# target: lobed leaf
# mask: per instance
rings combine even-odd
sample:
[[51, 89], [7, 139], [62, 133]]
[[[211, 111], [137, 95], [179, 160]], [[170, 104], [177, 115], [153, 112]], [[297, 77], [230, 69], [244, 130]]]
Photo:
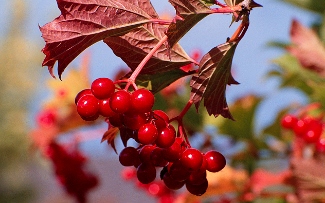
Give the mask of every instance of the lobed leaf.
[[117, 151], [115, 145], [115, 141], [114, 143], [115, 137], [118, 135], [119, 129], [120, 128], [114, 127], [110, 125], [108, 129], [104, 134], [102, 138], [101, 142], [107, 141], [108, 145], [112, 145], [111, 146], [114, 150], [117, 154]]
[[85, 49], [95, 43], [109, 36], [119, 36], [124, 34], [137, 27], [150, 21], [152, 17], [150, 16], [155, 14], [150, 9], [150, 5], [148, 5], [148, 1], [141, 1], [137, 4], [135, 0], [57, 0], [58, 6], [62, 14], [51, 22], [46, 24], [40, 28], [41, 32], [46, 44], [42, 51], [46, 56], [42, 65], [47, 66], [53, 77], [53, 67], [56, 61], [58, 61], [58, 73], [60, 77], [62, 73], [70, 62], [78, 56]]
[[[132, 70], [136, 69], [138, 65], [143, 59], [155, 46], [165, 35], [166, 27], [162, 25], [158, 24], [148, 23], [131, 31], [123, 36], [115, 37], [108, 37], [103, 41], [113, 50], [114, 54], [121, 58]], [[156, 53], [150, 59], [145, 65], [140, 74], [155, 74], [178, 69], [182, 66], [191, 63], [190, 57], [186, 53], [179, 44], [175, 44], [175, 46], [171, 49], [168, 48], [167, 45], [162, 45]]]
[[211, 10], [206, 3], [200, 0], [169, 0], [169, 2], [173, 5], [175, 9], [177, 14], [182, 19], [180, 20], [175, 19], [175, 22], [171, 23], [168, 28], [166, 34], [168, 37], [168, 43], [170, 47], [173, 47], [191, 28], [205, 17], [211, 13]]
[[229, 110], [225, 95], [226, 85], [239, 84], [233, 77], [231, 73], [232, 60], [238, 43], [232, 42], [227, 42], [216, 47], [210, 50], [201, 60], [199, 66], [199, 70], [198, 74], [193, 76], [190, 84], [192, 88], [191, 93], [191, 98], [198, 110], [201, 100], [204, 100], [204, 105], [207, 110], [209, 115], [214, 115], [216, 118], [219, 114], [226, 118], [233, 119], [233, 118]]

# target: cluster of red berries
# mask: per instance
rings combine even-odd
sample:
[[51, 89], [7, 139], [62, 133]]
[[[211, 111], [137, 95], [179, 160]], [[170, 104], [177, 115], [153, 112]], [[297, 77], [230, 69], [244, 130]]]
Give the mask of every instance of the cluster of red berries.
[[91, 84], [91, 88], [83, 90], [76, 97], [77, 110], [80, 116], [86, 120], [92, 120], [97, 119], [99, 115], [106, 117], [110, 124], [119, 128], [121, 137], [133, 138], [139, 145], [137, 148], [130, 146], [124, 148], [119, 155], [119, 161], [124, 166], [133, 166], [137, 168], [137, 177], [140, 182], [147, 185], [156, 179], [156, 167], [163, 167], [160, 177], [168, 188], [176, 190], [186, 185], [187, 190], [193, 194], [197, 195], [201, 195], [205, 193], [208, 186], [208, 182], [206, 178], [206, 171], [217, 172], [224, 168], [226, 161], [223, 155], [216, 151], [210, 151], [204, 154], [189, 145], [182, 136], [177, 137], [175, 128], [170, 124], [170, 120], [168, 116], [164, 111], [158, 110], [152, 110], [154, 103], [154, 96], [148, 89], [137, 89], [130, 93], [125, 90], [116, 89], [113, 81], [107, 78], [98, 78]]
[[67, 193], [76, 198], [78, 203], [86, 203], [86, 196], [88, 191], [98, 185], [98, 178], [94, 175], [83, 168], [86, 162], [86, 157], [77, 150], [69, 151], [64, 147], [53, 141], [48, 147], [46, 155], [52, 162], [54, 166], [54, 171], [59, 183], [63, 185]]
[[319, 152], [325, 153], [325, 137], [321, 135], [323, 134], [324, 126], [325, 125], [321, 119], [318, 119], [313, 117], [307, 116], [300, 118], [290, 114], [288, 114], [283, 117], [281, 121], [281, 125], [284, 129], [288, 129], [293, 131], [296, 136], [302, 139], [305, 143], [310, 144], [315, 144], [315, 149], [318, 153]]

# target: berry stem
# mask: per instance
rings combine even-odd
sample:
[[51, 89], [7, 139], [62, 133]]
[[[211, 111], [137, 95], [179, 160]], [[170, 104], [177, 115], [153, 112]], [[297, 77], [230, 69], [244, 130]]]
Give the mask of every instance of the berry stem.
[[232, 36], [228, 41], [229, 43], [232, 42], [238, 42], [242, 39], [246, 32], [249, 26], [249, 19], [248, 15], [244, 15], [242, 21], [240, 25]]
[[171, 119], [170, 122], [175, 121], [177, 121], [178, 125], [178, 135], [179, 137], [183, 137], [183, 138], [186, 142], [189, 145], [187, 146], [191, 146], [189, 141], [185, 130], [183, 124], [183, 118], [184, 116], [188, 111], [192, 105], [193, 104], [193, 100], [190, 99], [179, 115]]
[[139, 74], [145, 65], [150, 59], [159, 48], [166, 42], [168, 38], [166, 34], [155, 46], [146, 56], [140, 63], [131, 75], [128, 80], [128, 82], [125, 88], [127, 90], [132, 83], [133, 87], [136, 79], [136, 78]]

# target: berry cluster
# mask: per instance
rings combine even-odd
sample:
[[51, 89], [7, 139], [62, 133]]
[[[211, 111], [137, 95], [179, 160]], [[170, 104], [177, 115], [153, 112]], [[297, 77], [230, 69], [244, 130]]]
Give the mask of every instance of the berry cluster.
[[302, 139], [305, 143], [310, 144], [315, 144], [315, 151], [325, 153], [325, 137], [321, 135], [323, 134], [324, 124], [321, 119], [318, 119], [313, 117], [307, 116], [300, 118], [290, 114], [288, 114], [283, 117], [281, 121], [281, 126], [285, 129], [287, 129], [292, 130], [297, 137]]
[[83, 90], [78, 94], [75, 101], [79, 115], [85, 120], [95, 120], [101, 115], [107, 118], [107, 121], [113, 126], [119, 128], [121, 137], [133, 138], [139, 145], [138, 147], [127, 146], [119, 153], [119, 161], [124, 166], [133, 166], [137, 168], [137, 178], [141, 183], [146, 184], [153, 182], [156, 178], [156, 168], [161, 167], [160, 177], [168, 188], [175, 190], [179, 189], [185, 185], [188, 191], [193, 194], [198, 196], [203, 194], [207, 191], [208, 183], [206, 176], [206, 171], [217, 172], [224, 168], [226, 161], [223, 155], [216, 151], [210, 151], [204, 154], [194, 148], [192, 148], [183, 135], [176, 136], [176, 130], [170, 123], [170, 119], [164, 111], [158, 110], [152, 110], [155, 101], [154, 96], [148, 89], [136, 89], [131, 93], [123, 89], [116, 89], [113, 81], [107, 78], [98, 78], [91, 84], [91, 88]]
[[83, 168], [86, 161], [86, 157], [85, 157], [77, 150], [72, 151], [68, 151], [62, 146], [55, 142], [52, 142], [48, 147], [46, 154], [53, 163], [56, 176], [58, 180], [65, 188], [66, 192], [77, 199], [77, 202], [82, 203], [86, 202], [86, 193], [91, 189], [98, 185], [98, 178], [94, 175]]

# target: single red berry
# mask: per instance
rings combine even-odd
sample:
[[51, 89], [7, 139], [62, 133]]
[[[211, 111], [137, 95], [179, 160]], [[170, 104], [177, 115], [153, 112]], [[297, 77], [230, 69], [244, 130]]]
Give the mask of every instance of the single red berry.
[[175, 181], [181, 182], [186, 181], [189, 177], [191, 173], [191, 171], [187, 169], [189, 168], [184, 167], [184, 165], [180, 162], [182, 161], [177, 161], [171, 164], [168, 172]]
[[176, 134], [175, 128], [171, 125], [168, 125], [168, 127], [166, 127], [160, 131], [159, 132], [158, 136], [156, 140], [156, 145], [159, 147], [163, 148], [167, 148], [171, 146], [175, 142]]
[[316, 120], [311, 120], [309, 124], [308, 125], [306, 132], [303, 134], [303, 138], [306, 143], [316, 143], [319, 139], [323, 131], [323, 125], [320, 121]]
[[75, 100], [75, 101], [76, 106], [78, 102], [81, 97], [85, 95], [92, 95], [91, 89], [85, 89], [81, 91], [76, 95]]
[[166, 160], [170, 162], [174, 162], [180, 159], [181, 156], [183, 151], [182, 148], [180, 141], [178, 140], [181, 140], [176, 138], [174, 142], [170, 147], [166, 148], [164, 148], [164, 152], [163, 155]]
[[141, 113], [145, 113], [150, 112], [154, 104], [154, 95], [148, 90], [143, 88], [141, 89], [135, 90], [131, 95], [131, 107], [132, 111], [138, 112]]
[[119, 160], [120, 162], [123, 166], [133, 166], [136, 162], [137, 159], [139, 159], [139, 155], [137, 150], [133, 147], [129, 147], [131, 146], [125, 148], [120, 152], [119, 156]]
[[99, 110], [99, 102], [97, 98], [96, 98], [92, 95], [83, 95], [79, 100], [77, 104], [77, 111], [79, 115], [83, 118], [90, 118], [95, 116], [99, 114], [98, 112]]
[[128, 111], [130, 107], [130, 93], [124, 90], [120, 90], [118, 91], [117, 91], [112, 95], [110, 99], [110, 103], [111, 109], [115, 112], [120, 114], [124, 113]]
[[291, 115], [285, 115], [281, 120], [281, 126], [286, 129], [293, 129], [296, 124], [298, 120], [295, 116]]
[[325, 153], [325, 138], [323, 137], [319, 139], [316, 143], [315, 147], [317, 152], [321, 153]]
[[139, 128], [138, 133], [138, 140], [139, 140], [141, 144], [150, 144], [154, 143], [158, 136], [158, 131], [155, 125], [151, 123], [146, 123]]
[[115, 86], [112, 80], [108, 78], [98, 78], [92, 82], [91, 86], [91, 90], [94, 96], [99, 99], [105, 99], [110, 98], [115, 91]]
[[203, 195], [206, 191], [208, 187], [208, 182], [206, 178], [205, 180], [202, 184], [198, 185], [194, 185], [189, 182], [186, 182], [186, 188], [190, 193], [194, 195], [199, 196]]
[[121, 114], [117, 114], [116, 112], [116, 114], [108, 118], [110, 124], [115, 127], [121, 127], [123, 125], [122, 121]]
[[201, 166], [202, 165], [203, 157], [202, 153], [198, 150], [194, 148], [188, 148], [183, 152], [181, 157], [180, 160], [183, 166], [192, 171], [198, 170]]
[[140, 152], [139, 153], [141, 162], [145, 163], [146, 162], [151, 163], [151, 155], [152, 151], [156, 148], [156, 146], [150, 145], [144, 145], [140, 150]]
[[172, 190], [177, 190], [183, 187], [185, 183], [185, 181], [176, 181], [173, 177], [172, 178], [168, 172], [163, 175], [163, 181], [166, 186], [167, 187]]
[[116, 114], [111, 108], [109, 102], [110, 99], [109, 98], [107, 99], [99, 100], [99, 114], [105, 117], [111, 117], [115, 115]]
[[153, 113], [153, 121], [155, 124], [158, 130], [163, 129], [168, 125], [169, 119], [168, 115], [163, 111], [161, 110], [154, 110]]
[[204, 154], [204, 156], [206, 163], [206, 169], [211, 172], [217, 172], [221, 170], [225, 167], [226, 163], [226, 160], [224, 156], [220, 153], [216, 151], [212, 150]]
[[293, 130], [295, 134], [295, 135], [300, 137], [304, 135], [308, 129], [308, 127], [309, 119], [301, 119], [299, 120], [298, 120], [293, 128]]
[[149, 163], [141, 163], [137, 168], [137, 177], [140, 182], [144, 184], [147, 184], [155, 180], [156, 176], [156, 170], [155, 166]]
[[163, 167], [167, 165], [168, 164], [168, 160], [167, 162], [163, 157], [163, 149], [162, 149], [158, 147], [157, 147], [151, 152], [150, 157], [150, 159], [154, 166], [161, 167]]

